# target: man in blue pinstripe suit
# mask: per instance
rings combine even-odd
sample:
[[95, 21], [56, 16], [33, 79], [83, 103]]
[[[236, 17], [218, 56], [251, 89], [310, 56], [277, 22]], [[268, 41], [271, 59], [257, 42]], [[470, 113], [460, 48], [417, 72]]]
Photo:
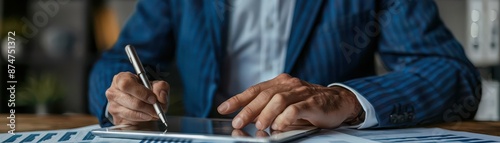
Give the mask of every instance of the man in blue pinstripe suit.
[[[104, 53], [91, 72], [89, 84], [89, 94], [90, 110], [99, 120], [102, 126], [121, 124], [136, 124], [157, 119], [151, 104], [158, 101], [166, 108], [169, 85], [164, 81], [153, 81], [153, 90], [147, 90], [137, 80], [137, 76], [129, 72], [133, 70], [123, 49], [128, 44], [135, 45], [143, 64], [167, 66], [175, 61], [184, 86], [184, 103], [187, 116], [206, 117], [222, 114], [233, 118], [233, 128], [241, 128], [253, 121], [258, 129], [270, 127], [279, 130], [293, 124], [310, 124], [324, 128], [332, 128], [347, 124], [354, 128], [380, 128], [412, 126], [431, 123], [463, 120], [472, 118], [476, 112], [481, 93], [479, 76], [473, 65], [467, 59], [461, 46], [443, 24], [439, 17], [436, 5], [430, 0], [281, 0], [140, 0], [136, 10], [123, 29], [117, 42], [112, 49]], [[375, 76], [374, 53], [379, 53], [389, 73]]]

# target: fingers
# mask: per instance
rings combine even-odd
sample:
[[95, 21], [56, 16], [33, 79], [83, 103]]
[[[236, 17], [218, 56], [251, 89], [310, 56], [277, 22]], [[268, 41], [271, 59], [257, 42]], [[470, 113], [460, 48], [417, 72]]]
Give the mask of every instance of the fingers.
[[229, 114], [234, 112], [250, 103], [260, 92], [266, 89], [272, 85], [274, 81], [270, 80], [258, 84], [253, 86], [249, 88], [243, 92], [232, 97], [221, 104], [217, 109], [219, 113], [224, 115]]
[[170, 89], [170, 87], [168, 83], [164, 81], [153, 81], [152, 85], [153, 87], [153, 92], [158, 100], [161, 105], [162, 103], [162, 107], [166, 112], [168, 105], [168, 100], [167, 100], [169, 95]]
[[145, 87], [141, 83], [137, 82], [139, 81], [137, 76], [129, 72], [122, 72], [118, 74], [113, 78], [112, 88], [115, 88], [119, 90], [129, 94], [135, 97], [140, 100], [150, 104], [152, 104], [156, 103], [156, 97], [154, 93], [150, 90]]
[[152, 85], [153, 90], [148, 89], [143, 85], [139, 81], [137, 76], [129, 72], [122, 72], [114, 76], [111, 87], [106, 91], [106, 97], [108, 100], [108, 110], [112, 116], [116, 119], [114, 124], [118, 123], [135, 124], [135, 122], [141, 122], [145, 121], [156, 120], [159, 118], [151, 104], [158, 102], [162, 104], [162, 108], [166, 109], [167, 100], [168, 92], [170, 88], [168, 84], [164, 81], [154, 81]]
[[170, 90], [170, 85], [165, 81], [153, 81], [152, 85], [153, 87], [153, 91], [157, 98], [160, 103], [167, 104], [167, 97]]
[[301, 101], [308, 98], [308, 94], [303, 92], [306, 90], [302, 88], [298, 88], [292, 92], [285, 92], [274, 95], [267, 105], [265, 105], [265, 107], [260, 114], [257, 122], [256, 123], [256, 127], [261, 130], [263, 130], [270, 126], [277, 116], [283, 112], [288, 105]]
[[224, 115], [232, 113], [245, 106], [251, 102], [259, 93], [271, 87], [275, 86], [279, 84], [285, 84], [289, 87], [293, 87], [302, 83], [300, 79], [296, 78], [294, 78], [291, 76], [287, 74], [283, 73], [272, 79], [255, 85], [249, 88], [243, 92], [239, 94], [234, 96], [221, 104], [217, 109], [219, 113]]
[[[109, 102], [109, 108], [108, 112], [109, 112], [114, 116], [112, 117], [123, 119], [129, 121], [141, 122], [145, 121], [149, 121], [154, 119], [152, 116], [145, 113], [132, 110], [129, 109], [116, 103], [117, 102]], [[115, 120], [115, 124], [117, 124], [116, 122]]]
[[117, 104], [126, 108], [133, 111], [141, 112], [148, 115], [153, 117], [158, 118], [152, 105], [144, 102], [136, 98], [135, 97], [121, 91], [113, 89], [110, 89], [106, 91], [108, 96], [109, 103], [117, 103]]
[[[233, 121], [233, 127], [239, 129], [245, 126], [249, 123], [253, 121], [261, 112], [272, 97], [277, 93], [288, 91], [290, 90], [290, 86], [279, 86], [279, 85], [267, 89], [259, 93], [257, 97], [253, 100], [238, 113], [235, 117]], [[282, 104], [284, 103], [280, 103], [278, 104]]]
[[310, 110], [311, 110], [310, 106], [307, 102], [303, 101], [291, 105], [286, 108], [283, 112], [283, 113], [277, 116], [271, 127], [272, 129], [277, 130], [282, 130], [291, 125], [299, 119], [301, 119], [305, 116], [308, 116], [306, 115], [313, 112], [309, 111]]
[[334, 109], [333, 110], [333, 106], [337, 106], [334, 104], [340, 104], [338, 100], [333, 100], [333, 98], [326, 96], [317, 95], [307, 98], [307, 100], [296, 103], [289, 106], [280, 114], [276, 118], [272, 124], [271, 128], [275, 130], [283, 130], [287, 127], [291, 125], [307, 125], [311, 124], [318, 127], [323, 128], [331, 128], [338, 127], [346, 118], [342, 110]]

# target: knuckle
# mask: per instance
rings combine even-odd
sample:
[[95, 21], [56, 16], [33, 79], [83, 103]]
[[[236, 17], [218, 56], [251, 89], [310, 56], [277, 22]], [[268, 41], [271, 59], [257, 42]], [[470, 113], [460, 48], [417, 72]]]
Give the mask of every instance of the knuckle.
[[291, 78], [289, 78], [288, 81], [288, 83], [293, 84], [300, 84], [301, 82], [301, 80], [299, 78], [295, 77]]
[[279, 79], [287, 79], [292, 77], [292, 76], [286, 73], [283, 73], [279, 75], [276, 77]]
[[280, 103], [277, 107], [271, 108], [264, 109], [260, 116], [267, 117], [264, 119], [268, 119], [269, 123], [270, 122], [276, 119], [278, 115], [282, 113], [284, 110], [286, 106], [287, 105], [281, 104]]
[[294, 117], [292, 116], [297, 116], [300, 110], [300, 108], [296, 105], [293, 105], [289, 106], [289, 108], [288, 115]]
[[119, 78], [119, 76], [120, 72], [119, 74], [115, 74], [113, 77], [112, 82], [115, 83]]
[[145, 115], [139, 112], [134, 111], [130, 110], [126, 112], [125, 111], [125, 115], [128, 117], [138, 119], [143, 119], [143, 118]]
[[131, 93], [136, 95], [134, 96], [142, 100], [146, 100], [149, 96], [153, 96], [154, 95], [149, 95], [148, 90], [145, 88], [137, 88], [139, 89], [135, 90], [135, 93]]
[[168, 83], [165, 81], [158, 81], [157, 84], [159, 87], [164, 88], [169, 88], [170, 87]]
[[278, 105], [282, 104], [286, 102], [286, 98], [284, 94], [280, 93], [276, 94], [273, 98], [273, 101], [278, 103]]
[[260, 93], [259, 94], [257, 98], [256, 96], [255, 100], [254, 98], [255, 102], [260, 103], [265, 103], [267, 104], [273, 97], [274, 95], [275, 97], [275, 92], [274, 92], [271, 90], [265, 90]]
[[311, 100], [308, 100], [308, 103], [313, 105], [317, 105], [321, 106], [325, 104], [326, 102], [324, 99], [319, 96], [314, 96], [309, 99]]
[[114, 98], [114, 94], [112, 90], [113, 89], [108, 89], [105, 91], [105, 95], [109, 101], [109, 99], [112, 99]]
[[108, 112], [113, 115], [117, 115], [115, 114], [119, 113], [119, 108], [118, 110], [119, 107], [115, 104], [111, 102], [110, 101], [108, 108]]
[[325, 113], [327, 113], [331, 111], [333, 109], [337, 109], [339, 105], [336, 105], [334, 101], [323, 96], [314, 96], [307, 101], [308, 105], [313, 105]]
[[250, 116], [256, 113], [255, 111], [257, 110], [253, 109], [253, 107], [248, 106], [244, 109], [246, 110], [241, 111], [247, 116], [243, 116], [246, 117]]
[[125, 111], [122, 113], [124, 118], [128, 118], [126, 117], [131, 118], [136, 118], [137, 117], [137, 113], [134, 112], [130, 110], [126, 111]]
[[141, 101], [135, 100], [131, 100], [133, 101], [129, 101], [131, 102], [129, 103], [131, 107], [131, 108], [136, 109], [141, 109], [142, 106], [143, 108]]
[[121, 79], [125, 78], [130, 77], [130, 74], [132, 73], [128, 72], [121, 72], [117, 74], [114, 76], [114, 79], [118, 80]]
[[278, 110], [272, 109], [274, 110], [271, 110], [267, 116], [268, 118], [272, 118], [268, 121], [272, 121], [275, 120], [278, 115], [282, 113], [280, 112], [283, 112], [283, 110]]
[[233, 103], [241, 103], [241, 100], [239, 96], [235, 96], [231, 98], [228, 100], [232, 100]]
[[272, 91], [268, 90], [265, 90], [261, 92], [260, 95], [266, 97], [267, 98], [273, 96], [274, 93]]
[[300, 92], [300, 93], [308, 91], [309, 88], [306, 86], [300, 86], [294, 89], [296, 92]]
[[130, 78], [121, 78], [118, 82], [117, 84], [119, 89], [126, 89], [126, 88], [131, 86], [133, 82]]
[[121, 72], [123, 76], [128, 77], [133, 77], [131, 76], [136, 75], [130, 72], [126, 71], [127, 72]]
[[120, 113], [116, 111], [116, 109], [110, 107], [108, 110], [109, 113], [114, 116], [118, 114], [116, 113]]
[[259, 87], [257, 86], [250, 86], [252, 87], [248, 88], [248, 92], [251, 94], [257, 94], [259, 91]]

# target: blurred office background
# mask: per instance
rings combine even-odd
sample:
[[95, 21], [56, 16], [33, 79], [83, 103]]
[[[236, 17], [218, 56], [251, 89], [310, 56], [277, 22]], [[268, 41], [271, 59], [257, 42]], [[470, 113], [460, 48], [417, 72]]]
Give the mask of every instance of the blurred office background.
[[[7, 32], [12, 31], [16, 32], [15, 72], [16, 88], [16, 113], [57, 114], [89, 113], [87, 106], [88, 75], [94, 62], [98, 59], [101, 53], [111, 47], [117, 39], [121, 28], [135, 8], [136, 0], [14, 0], [0, 0], [0, 29], [1, 57], [0, 64], [2, 68], [0, 88], [4, 89], [0, 98], [0, 113], [7, 113], [10, 109], [7, 104], [10, 98], [8, 94], [6, 81], [9, 80], [7, 70]], [[173, 86], [172, 95], [173, 107], [182, 107], [181, 97], [183, 88], [177, 86], [179, 81], [175, 68], [170, 70], [167, 82], [178, 83]], [[171, 114], [182, 114], [182, 108], [173, 108]]]
[[[7, 113], [10, 108], [6, 105], [8, 98], [7, 84], [6, 37], [8, 31], [16, 31], [16, 70], [16, 113], [61, 114], [88, 113], [87, 104], [87, 80], [90, 69], [102, 52], [111, 47], [118, 37], [119, 31], [135, 8], [136, 0], [0, 0], [0, 51], [1, 55], [0, 88], [3, 89], [0, 98], [0, 113]], [[499, 14], [500, 0], [436, 0], [442, 18], [446, 25], [463, 46], [468, 56], [480, 71], [483, 79], [483, 97], [476, 120], [500, 120], [500, 99], [499, 94], [500, 66], [500, 31]], [[170, 114], [182, 114], [182, 88], [175, 69], [169, 69], [170, 74], [166, 80], [172, 85], [172, 103], [169, 110]], [[378, 60], [378, 73], [382, 75], [385, 71]]]

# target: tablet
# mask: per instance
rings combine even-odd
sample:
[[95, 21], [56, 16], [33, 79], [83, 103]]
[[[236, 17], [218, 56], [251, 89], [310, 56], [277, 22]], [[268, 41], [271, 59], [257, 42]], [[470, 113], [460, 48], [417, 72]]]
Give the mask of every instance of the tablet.
[[165, 142], [187, 142], [210, 141], [248, 142], [286, 142], [294, 140], [316, 132], [320, 130], [319, 128], [311, 126], [291, 126], [284, 130], [278, 131], [269, 129], [263, 130], [259, 130], [255, 128], [255, 124], [250, 124], [241, 129], [233, 129], [231, 124], [232, 120], [228, 119], [213, 119], [203, 118], [181, 117], [171, 116], [167, 117], [168, 127], [166, 127], [160, 122], [147, 122], [141, 125], [122, 125], [105, 128], [96, 129], [91, 131], [93, 135], [105, 138], [121, 138], [145, 140], [143, 139]]

